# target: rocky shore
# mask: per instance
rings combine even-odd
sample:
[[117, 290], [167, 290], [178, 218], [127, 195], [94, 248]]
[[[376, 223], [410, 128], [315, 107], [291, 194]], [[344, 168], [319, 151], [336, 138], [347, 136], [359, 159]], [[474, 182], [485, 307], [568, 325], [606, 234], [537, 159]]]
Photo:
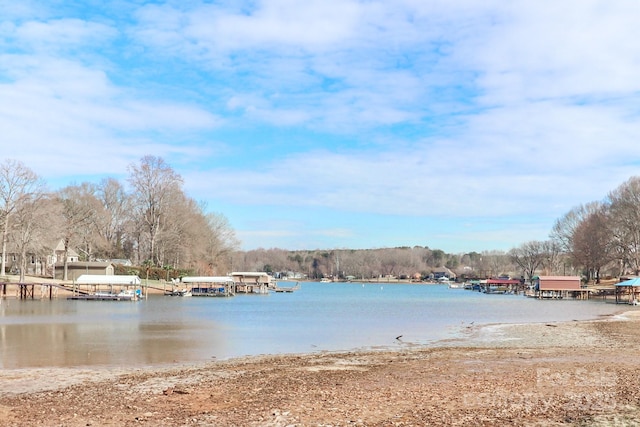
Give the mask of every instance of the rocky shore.
[[195, 365], [182, 365], [128, 369], [39, 369], [5, 370], [0, 372], [0, 426], [337, 426], [494, 426], [499, 425], [546, 426], [628, 426], [640, 426], [640, 386], [638, 364], [640, 357], [640, 310], [596, 321], [549, 324], [469, 327], [467, 337], [426, 348], [409, 347], [396, 351], [372, 351], [253, 357]]

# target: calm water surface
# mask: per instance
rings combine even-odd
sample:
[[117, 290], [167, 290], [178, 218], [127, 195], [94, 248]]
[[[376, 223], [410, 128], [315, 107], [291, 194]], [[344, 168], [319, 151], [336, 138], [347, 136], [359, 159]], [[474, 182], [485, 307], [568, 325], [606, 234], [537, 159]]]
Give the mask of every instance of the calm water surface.
[[10, 299], [0, 301], [0, 368], [104, 365], [109, 366], [142, 365], [217, 359], [247, 355], [312, 352], [326, 350], [346, 350], [401, 345], [395, 338], [402, 335], [402, 342], [427, 345], [439, 340], [458, 337], [468, 324], [543, 322], [590, 319], [619, 312], [625, 307], [600, 301], [540, 300], [510, 295], [488, 295], [465, 290], [450, 289], [442, 285], [303, 283], [301, 289], [293, 293], [277, 293], [266, 295], [239, 295], [229, 298], [151, 296], [146, 300], [135, 302], [70, 301], [66, 299], [25, 301]]

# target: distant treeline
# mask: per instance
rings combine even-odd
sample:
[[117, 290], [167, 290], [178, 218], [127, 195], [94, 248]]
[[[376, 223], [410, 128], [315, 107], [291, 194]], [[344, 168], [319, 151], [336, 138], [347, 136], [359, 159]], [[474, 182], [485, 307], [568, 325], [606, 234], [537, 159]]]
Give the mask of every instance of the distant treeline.
[[378, 249], [363, 249], [307, 250], [291, 251], [280, 249], [260, 249], [235, 253], [232, 262], [235, 270], [264, 271], [271, 273], [298, 273], [310, 279], [317, 279], [328, 277], [344, 280], [349, 278], [366, 279], [391, 276], [404, 279], [425, 279], [431, 276], [434, 271], [445, 268], [462, 277], [483, 276], [496, 276], [512, 272], [517, 267], [511, 261], [509, 255], [501, 251], [472, 252], [464, 254], [448, 254], [441, 250], [415, 246]]

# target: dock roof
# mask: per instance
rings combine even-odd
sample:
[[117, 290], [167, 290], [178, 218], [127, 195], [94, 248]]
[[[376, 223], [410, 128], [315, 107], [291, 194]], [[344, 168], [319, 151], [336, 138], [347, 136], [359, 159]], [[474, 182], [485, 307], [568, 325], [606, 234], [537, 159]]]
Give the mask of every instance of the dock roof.
[[140, 278], [136, 275], [97, 275], [83, 274], [78, 277], [75, 281], [76, 284], [86, 285], [90, 284], [103, 285], [138, 285], [141, 283]]
[[615, 284], [615, 286], [621, 286], [636, 287], [640, 286], [640, 278], [634, 278], [629, 280], [628, 280], [618, 283]]
[[233, 282], [233, 278], [228, 276], [186, 276], [181, 278], [181, 282], [186, 283], [222, 283]]

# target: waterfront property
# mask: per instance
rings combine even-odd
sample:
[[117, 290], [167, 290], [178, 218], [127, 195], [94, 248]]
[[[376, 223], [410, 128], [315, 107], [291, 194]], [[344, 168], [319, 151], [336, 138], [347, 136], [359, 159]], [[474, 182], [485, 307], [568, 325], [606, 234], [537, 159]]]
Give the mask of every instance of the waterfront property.
[[634, 305], [638, 305], [639, 301], [638, 295], [640, 294], [640, 278], [626, 279], [615, 285], [615, 299], [616, 303], [626, 303]]
[[20, 299], [53, 299], [58, 297], [61, 291], [65, 296], [72, 295], [66, 299], [107, 300], [135, 300], [141, 298], [143, 289], [139, 276], [127, 275], [84, 275], [70, 283], [57, 283], [50, 281], [19, 283], [15, 282], [0, 282], [0, 298], [6, 298], [12, 294], [11, 289], [15, 289], [15, 298]]
[[[72, 295], [66, 299], [75, 300], [95, 300], [118, 301], [134, 301], [140, 299], [142, 295], [141, 279], [137, 276], [131, 275], [96, 275], [86, 274], [78, 277], [71, 286]], [[68, 290], [68, 287], [64, 287]]]
[[255, 294], [267, 294], [275, 285], [271, 277], [265, 272], [232, 272], [231, 274], [235, 287], [236, 293]]
[[484, 281], [484, 292], [491, 294], [517, 293], [519, 288], [521, 284], [520, 280], [515, 279], [499, 278], [496, 279], [492, 278]]
[[[180, 279], [180, 283], [187, 284], [191, 288], [185, 288], [184, 291], [189, 291], [192, 296], [225, 297], [227, 297], [235, 295], [234, 282], [232, 278], [228, 276], [185, 276]], [[174, 282], [175, 285], [178, 282]]]
[[533, 285], [534, 296], [537, 298], [549, 298], [558, 299], [570, 297], [580, 299], [589, 299], [590, 290], [582, 288], [581, 278], [578, 276], [539, 276], [534, 278]]
[[[78, 261], [76, 262], [67, 262], [66, 269], [67, 267], [67, 272], [66, 279], [72, 281], [77, 281], [82, 276], [113, 276], [115, 272], [115, 265], [110, 262], [97, 262], [93, 261], [89, 262], [84, 262]], [[64, 263], [57, 263], [55, 266], [55, 271], [54, 275], [57, 280], [63, 280], [65, 276], [64, 273], [65, 268]]]

